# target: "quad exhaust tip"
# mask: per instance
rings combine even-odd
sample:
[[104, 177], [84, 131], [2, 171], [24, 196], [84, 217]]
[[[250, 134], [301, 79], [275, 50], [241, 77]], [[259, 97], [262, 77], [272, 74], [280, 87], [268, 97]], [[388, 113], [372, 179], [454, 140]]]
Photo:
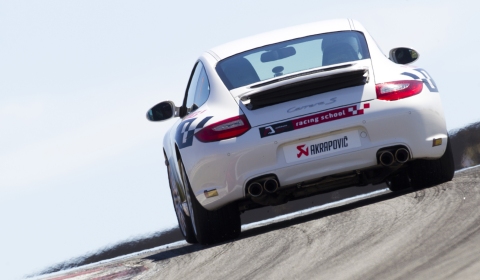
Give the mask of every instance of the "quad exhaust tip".
[[403, 164], [410, 160], [410, 156], [409, 151], [405, 148], [399, 148], [392, 152], [387, 150], [380, 153], [379, 158], [380, 163], [384, 166], [390, 166], [396, 162], [397, 163]]
[[393, 154], [389, 151], [385, 151], [381, 153], [379, 157], [380, 163], [385, 166], [389, 166], [393, 164], [395, 159]]
[[253, 197], [257, 197], [262, 195], [265, 193], [275, 193], [279, 188], [279, 184], [276, 178], [269, 178], [263, 181], [261, 180], [253, 182], [248, 186], [247, 190], [249, 194]]
[[278, 189], [278, 182], [274, 179], [269, 179], [265, 181], [263, 185], [264, 190], [268, 193], [273, 193], [277, 191]]
[[248, 187], [248, 193], [253, 197], [257, 197], [263, 194], [263, 188], [261, 184], [257, 182], [252, 182]]
[[404, 148], [399, 148], [395, 153], [395, 160], [400, 163], [404, 163], [408, 161], [410, 157], [409, 154], [408, 150], [407, 150]]

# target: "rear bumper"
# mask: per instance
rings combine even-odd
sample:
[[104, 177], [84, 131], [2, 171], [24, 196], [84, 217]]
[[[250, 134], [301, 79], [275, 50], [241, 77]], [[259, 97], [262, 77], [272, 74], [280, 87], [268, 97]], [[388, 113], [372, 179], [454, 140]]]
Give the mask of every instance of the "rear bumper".
[[[377, 165], [377, 151], [382, 148], [399, 145], [407, 147], [412, 158], [438, 158], [443, 155], [447, 142], [447, 132], [439, 94], [427, 92], [412, 97], [396, 101], [388, 101], [374, 100], [368, 101], [369, 107], [363, 114], [303, 128], [267, 137], [261, 138], [259, 127], [255, 127], [240, 137], [212, 143], [198, 143], [204, 147], [200, 148], [186, 167], [194, 193], [199, 201], [206, 209], [213, 210], [245, 197], [246, 183], [253, 178], [268, 174], [275, 174], [278, 178], [281, 187], [334, 174], [368, 168]], [[360, 146], [346, 150], [288, 163], [285, 157], [284, 146], [299, 145], [307, 141], [354, 131], [359, 134]], [[204, 192], [216, 188], [218, 196], [206, 198]], [[432, 147], [433, 138], [442, 138], [443, 142], [440, 146]]]

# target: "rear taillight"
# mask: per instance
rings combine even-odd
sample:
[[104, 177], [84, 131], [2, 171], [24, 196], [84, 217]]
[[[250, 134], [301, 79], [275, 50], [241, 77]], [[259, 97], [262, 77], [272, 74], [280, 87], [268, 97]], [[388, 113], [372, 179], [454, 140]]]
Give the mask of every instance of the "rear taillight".
[[415, 80], [401, 80], [403, 81], [398, 81], [379, 84], [376, 85], [376, 91], [377, 99], [391, 101], [397, 100], [409, 97], [418, 94], [422, 91], [423, 87], [423, 82]]
[[205, 127], [196, 133], [195, 135], [198, 140], [202, 142], [209, 142], [218, 141], [240, 136], [246, 132], [251, 128], [249, 123], [245, 115], [241, 115], [223, 120]]

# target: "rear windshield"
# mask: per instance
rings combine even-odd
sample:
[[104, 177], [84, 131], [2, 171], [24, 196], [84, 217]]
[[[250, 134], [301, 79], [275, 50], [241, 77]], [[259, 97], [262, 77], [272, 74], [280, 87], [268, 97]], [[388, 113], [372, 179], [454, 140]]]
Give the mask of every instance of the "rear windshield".
[[276, 77], [301, 71], [324, 66], [370, 58], [366, 42], [362, 33], [353, 31], [338, 32], [315, 35], [274, 44], [247, 51], [227, 58], [220, 61], [216, 66], [216, 70], [222, 80], [229, 90]]

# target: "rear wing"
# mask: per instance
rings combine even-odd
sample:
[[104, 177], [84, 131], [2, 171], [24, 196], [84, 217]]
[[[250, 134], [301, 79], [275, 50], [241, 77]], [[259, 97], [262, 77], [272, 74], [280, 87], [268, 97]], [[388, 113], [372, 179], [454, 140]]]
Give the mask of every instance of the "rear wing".
[[329, 66], [290, 75], [286, 76], [282, 76], [265, 82], [256, 83], [249, 87], [251, 90], [238, 96], [240, 100], [249, 110], [253, 110], [314, 95], [341, 89], [351, 87], [363, 85], [369, 82], [369, 67], [359, 66], [353, 63], [333, 66]]

